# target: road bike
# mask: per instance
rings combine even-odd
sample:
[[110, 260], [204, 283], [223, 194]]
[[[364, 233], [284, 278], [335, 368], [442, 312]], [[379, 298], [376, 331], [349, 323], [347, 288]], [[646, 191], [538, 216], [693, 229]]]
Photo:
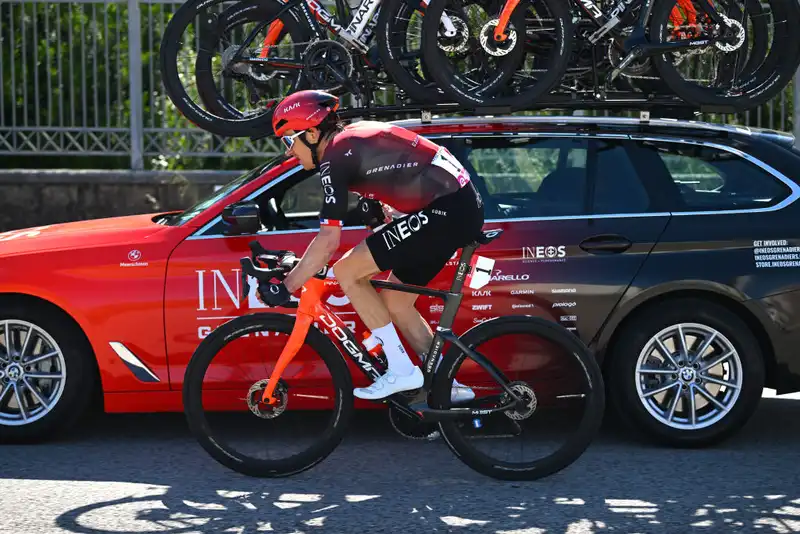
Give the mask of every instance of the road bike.
[[[600, 429], [605, 405], [603, 378], [597, 362], [579, 338], [559, 324], [539, 317], [511, 314], [482, 322], [459, 336], [452, 331], [466, 287], [482, 287], [489, 281], [493, 260], [474, 254], [477, 248], [501, 236], [502, 229], [483, 231], [475, 241], [463, 247], [449, 291], [371, 279], [375, 289], [409, 292], [443, 300], [442, 314], [423, 365], [424, 383], [420, 390], [398, 393], [369, 405], [384, 404], [411, 422], [437, 424], [448, 447], [464, 464], [487, 476], [504, 480], [534, 480], [553, 474], [572, 464], [583, 454]], [[387, 367], [357, 342], [350, 330], [325, 302], [339, 288], [331, 269], [327, 265], [304, 285], [299, 300], [286, 307], [297, 309], [295, 317], [279, 312], [245, 314], [222, 324], [202, 341], [190, 359], [184, 376], [183, 403], [189, 426], [197, 441], [217, 462], [245, 475], [260, 477], [282, 477], [303, 472], [327, 458], [342, 441], [354, 410], [352, 375], [344, 355], [367, 381], [375, 381]], [[256, 241], [250, 242], [251, 257], [241, 258], [242, 299], [249, 292], [251, 278], [258, 284], [285, 277], [299, 260], [290, 251], [265, 249]], [[516, 461], [494, 458], [481, 449], [482, 444], [500, 443], [504, 437], [541, 438], [544, 445], [552, 444], [550, 438], [567, 423], [571, 414], [578, 420], [563, 443], [550, 453]], [[230, 439], [222, 438], [223, 429], [232, 428], [226, 421], [217, 425], [211, 418], [237, 411], [255, 415], [236, 426], [252, 453], [235, 450]], [[469, 379], [476, 393], [470, 402], [453, 404], [452, 389], [458, 371], [460, 384]], [[323, 427], [307, 446], [302, 444], [308, 433], [297, 428], [320, 421]], [[283, 454], [290, 449], [297, 452], [281, 458], [257, 458], [272, 444]], [[524, 431], [522, 426], [534, 423], [542, 412], [544, 427], [538, 432]], [[233, 358], [254, 355], [251, 363], [233, 363]], [[268, 365], [262, 360], [279, 352], [277, 362]], [[513, 374], [530, 374], [530, 381], [509, 378]], [[288, 439], [278, 435], [277, 426], [281, 420]], [[262, 439], [255, 435], [262, 430], [258, 423], [267, 424]], [[290, 419], [292, 404], [301, 415]], [[560, 370], [552, 372], [544, 362], [550, 362]], [[522, 456], [522, 444], [510, 447]], [[281, 336], [267, 348], [260, 344]], [[562, 385], [565, 392], [554, 392], [555, 385]], [[574, 377], [562, 372], [568, 368], [575, 371]], [[558, 411], [547, 419], [550, 407]], [[208, 391], [202, 386], [208, 377]]]
[[[166, 92], [171, 101], [192, 123], [214, 134], [236, 137], [260, 137], [271, 133], [271, 118], [274, 107], [282, 98], [298, 90], [313, 88], [353, 95], [357, 106], [372, 106], [378, 90], [399, 87], [399, 101], [406, 97], [419, 104], [444, 102], [444, 95], [426, 74], [413, 40], [409, 45], [407, 37], [414, 34], [413, 25], [420, 24], [420, 8], [405, 0], [346, 0], [336, 0], [336, 10], [332, 14], [317, 0], [242, 0], [228, 7], [220, 6], [228, 0], [190, 0], [180, 6], [167, 25], [161, 43], [160, 60]], [[178, 56], [195, 47], [197, 56], [189, 73], [181, 73]], [[194, 33], [197, 42], [184, 45], [182, 38], [195, 20]], [[194, 80], [199, 103], [188, 95]], [[237, 96], [251, 108], [242, 110], [235, 103]], [[216, 81], [216, 70], [222, 76], [222, 85]], [[223, 91], [223, 84], [236, 86]]]
[[[437, 0], [428, 6], [423, 23], [423, 53], [431, 76], [447, 95], [463, 105], [508, 106], [512, 111], [525, 109], [558, 87], [562, 81], [578, 39], [584, 37], [602, 55], [608, 54], [614, 66], [603, 81], [596, 78], [594, 100], [602, 100], [616, 78], [628, 69], [653, 71], [668, 89], [684, 101], [695, 106], [726, 106], [738, 112], [760, 105], [776, 95], [790, 82], [800, 62], [800, 38], [790, 31], [789, 22], [800, 19], [800, 10], [794, 0], [727, 0], [712, 5], [711, 0], [611, 0], [602, 8], [592, 0], [507, 0], [490, 4], [482, 13], [466, 9], [460, 0]], [[572, 5], [588, 15], [595, 31], [576, 34]], [[437, 21], [445, 14], [459, 30], [453, 33]], [[718, 53], [721, 58], [709, 60], [704, 54]], [[714, 84], [710, 88], [702, 85], [708, 79]]]

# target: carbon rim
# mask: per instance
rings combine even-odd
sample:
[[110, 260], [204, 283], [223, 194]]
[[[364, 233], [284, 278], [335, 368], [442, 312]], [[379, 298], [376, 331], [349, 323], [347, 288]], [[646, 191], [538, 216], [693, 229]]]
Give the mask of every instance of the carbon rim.
[[0, 348], [0, 425], [11, 426], [20, 426], [32, 423], [46, 416], [56, 405], [62, 396], [66, 380], [66, 366], [62, 350], [48, 333], [34, 324], [20, 320], [0, 320], [0, 337], [2, 341]]
[[684, 430], [699, 430], [715, 424], [728, 414], [735, 405], [741, 393], [743, 372], [741, 359], [733, 343], [719, 331], [707, 325], [695, 323], [681, 323], [667, 327], [651, 337], [639, 355], [635, 370], [636, 389], [640, 401], [648, 412], [661, 423], [675, 429]]

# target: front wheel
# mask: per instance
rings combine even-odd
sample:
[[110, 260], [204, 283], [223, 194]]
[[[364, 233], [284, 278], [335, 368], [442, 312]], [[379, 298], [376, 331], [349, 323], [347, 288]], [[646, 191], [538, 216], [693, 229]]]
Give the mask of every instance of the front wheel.
[[[502, 480], [535, 480], [554, 474], [575, 462], [586, 450], [599, 431], [605, 407], [605, 396], [602, 374], [596, 361], [588, 349], [577, 337], [556, 323], [532, 316], [509, 316], [485, 322], [464, 334], [460, 339], [468, 347], [488, 358], [510, 384], [511, 389], [524, 400], [524, 405], [513, 410], [440, 423], [441, 433], [451, 450], [467, 465], [478, 472]], [[468, 406], [474, 410], [487, 410], [507, 403], [508, 397], [498, 382], [456, 345], [445, 354], [436, 373], [432, 395], [432, 406], [441, 409]], [[473, 390], [475, 398], [468, 403], [451, 404], [451, 390], [454, 379]], [[491, 448], [503, 448], [504, 443], [508, 445], [502, 453], [487, 452]]]
[[255, 477], [281, 477], [300, 473], [323, 461], [340, 443], [353, 411], [352, 379], [347, 366], [336, 346], [315, 327], [310, 328], [298, 353], [283, 372], [275, 392], [280, 402], [272, 407], [257, 402], [295, 324], [295, 317], [279, 313], [257, 313], [238, 317], [220, 326], [201, 342], [187, 366], [183, 387], [183, 403], [190, 430], [203, 448], [219, 463], [242, 474]]

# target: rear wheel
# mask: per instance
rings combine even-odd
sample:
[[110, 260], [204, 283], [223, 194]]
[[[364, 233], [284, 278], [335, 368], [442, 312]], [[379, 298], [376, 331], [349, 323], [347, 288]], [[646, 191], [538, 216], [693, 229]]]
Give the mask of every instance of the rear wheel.
[[[291, 10], [275, 18], [282, 5], [277, 2], [242, 2], [226, 8], [227, 0], [190, 0], [179, 7], [166, 26], [160, 49], [160, 62], [165, 90], [171, 101], [189, 121], [206, 131], [219, 135], [233, 137], [262, 136], [272, 131], [271, 120], [275, 105], [290, 93], [308, 87], [301, 65], [304, 51], [309, 41], [308, 28], [297, 21]], [[233, 55], [245, 41], [246, 35], [263, 21], [283, 23], [283, 27], [273, 45], [266, 48], [262, 46], [268, 34], [270, 24], [263, 25], [243, 54], [248, 61], [232, 62]], [[270, 61], [253, 62], [262, 55]], [[287, 66], [278, 66], [281, 59], [287, 60]]]
[[735, 314], [720, 304], [701, 299], [680, 299], [650, 307], [637, 314], [619, 333], [619, 341], [613, 345], [607, 379], [613, 407], [631, 427], [650, 441], [669, 446], [705, 446], [719, 442], [739, 429], [753, 413], [761, 396], [764, 383], [764, 363], [759, 345], [747, 325]]
[[[770, 0], [761, 4], [742, 0], [715, 1], [715, 8], [728, 19], [729, 29], [735, 37], [726, 42], [715, 43], [704, 48], [686, 49], [654, 56], [653, 62], [663, 81], [682, 99], [695, 105], [732, 106], [739, 110], [750, 109], [766, 102], [782, 91], [793, 78], [800, 60], [800, 40], [789, 24], [798, 17], [798, 6], [791, 0]], [[712, 35], [716, 27], [695, 0], [667, 0], [654, 5], [649, 27], [651, 40], [656, 43], [689, 38], [705, 39]]]
[[312, 467], [327, 457], [341, 441], [353, 410], [352, 383], [350, 373], [340, 353], [330, 340], [314, 327], [309, 328], [304, 345], [284, 372], [276, 390], [280, 402], [275, 408], [258, 403], [275, 363], [295, 324], [294, 316], [277, 313], [262, 313], [241, 316], [222, 325], [205, 338], [194, 353], [185, 373], [183, 392], [184, 409], [190, 429], [202, 447], [219, 463], [242, 474], [257, 477], [280, 477], [299, 473]]
[[[521, 316], [490, 320], [467, 332], [460, 338], [464, 344], [488, 358], [511, 383], [511, 389], [525, 400], [524, 408], [461, 420], [440, 422], [441, 433], [450, 448], [464, 463], [482, 474], [504, 480], [534, 480], [551, 475], [569, 466], [581, 456], [598, 433], [603, 417], [605, 398], [602, 376], [597, 363], [585, 345], [567, 330], [559, 325], [537, 317]], [[445, 409], [451, 407], [451, 390], [454, 380], [473, 389], [476, 399], [453, 406], [488, 410], [507, 400], [505, 392], [496, 381], [455, 345], [446, 353], [435, 376], [432, 395], [434, 408]], [[486, 449], [508, 443], [505, 453], [490, 453]]]

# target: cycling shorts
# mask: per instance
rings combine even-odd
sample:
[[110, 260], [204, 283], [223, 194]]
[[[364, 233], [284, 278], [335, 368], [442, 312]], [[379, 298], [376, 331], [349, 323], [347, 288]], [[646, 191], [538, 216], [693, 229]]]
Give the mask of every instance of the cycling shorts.
[[467, 245], [478, 237], [484, 223], [484, 211], [481, 197], [472, 183], [468, 182], [458, 190], [435, 199], [424, 208], [396, 219], [368, 237], [366, 243], [378, 268], [383, 272], [390, 270], [402, 283], [425, 286], [438, 274], [458, 249]]

